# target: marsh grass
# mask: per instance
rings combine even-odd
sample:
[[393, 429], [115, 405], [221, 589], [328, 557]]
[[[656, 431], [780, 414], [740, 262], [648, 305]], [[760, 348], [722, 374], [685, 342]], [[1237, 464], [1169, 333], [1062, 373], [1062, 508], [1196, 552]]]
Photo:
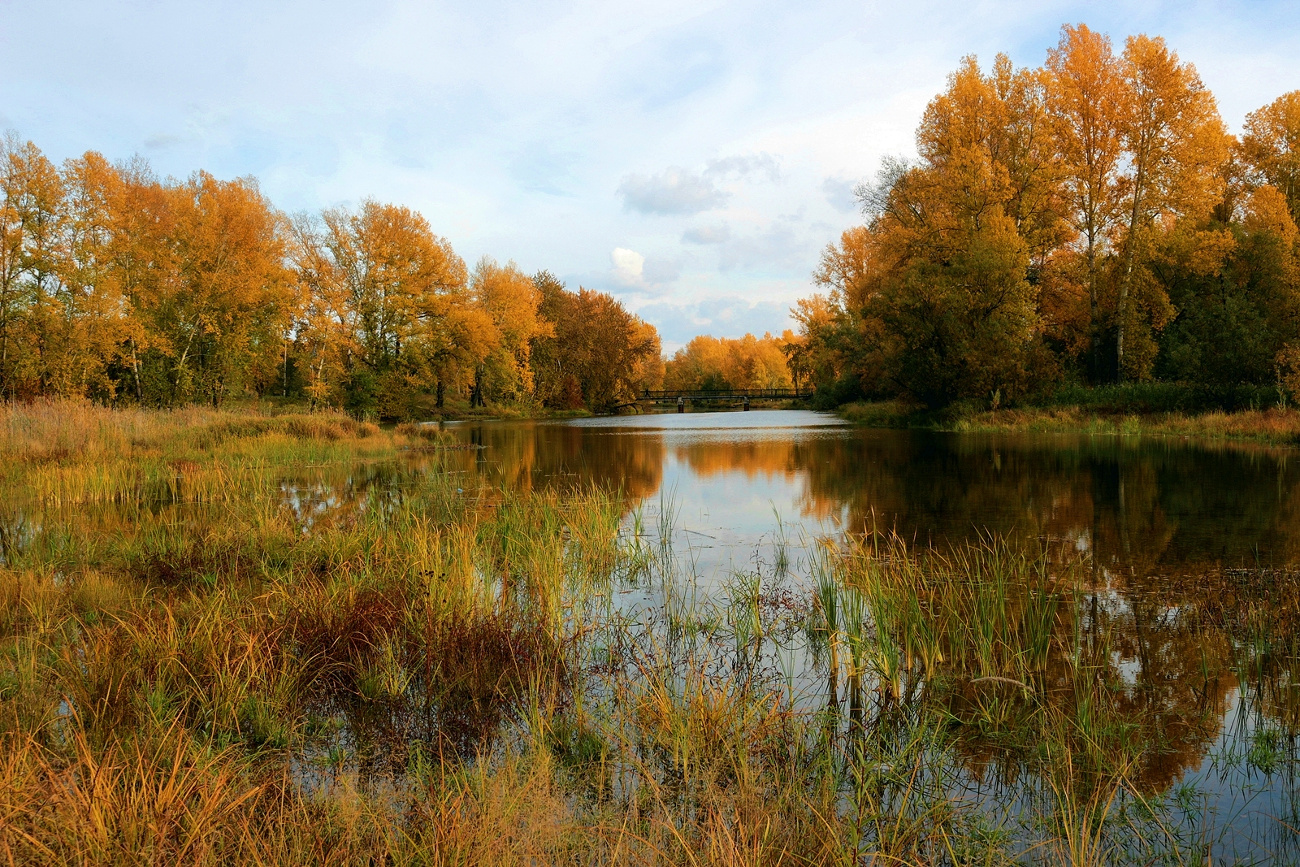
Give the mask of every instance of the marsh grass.
[[1234, 410], [1206, 409], [1199, 411], [1158, 409], [1140, 405], [1058, 405], [991, 410], [981, 406], [954, 406], [942, 411], [926, 411], [899, 401], [851, 403], [837, 408], [835, 413], [856, 425], [879, 428], [918, 428], [967, 433], [1065, 433], [1104, 437], [1153, 437], [1194, 439], [1205, 442], [1247, 442], [1267, 446], [1290, 447], [1300, 442], [1300, 410], [1275, 406], [1243, 407]]
[[374, 429], [337, 416], [246, 416], [202, 410], [116, 413], [78, 404], [7, 408], [0, 444], [13, 497], [0, 527], [0, 861], [7, 863], [459, 863], [826, 864], [1177, 863], [1196, 851], [1166, 800], [1174, 757], [1204, 742], [1225, 683], [1238, 677], [1272, 727], [1250, 760], [1279, 774], [1290, 766], [1284, 743], [1294, 730], [1294, 625], [1282, 601], [1295, 586], [1287, 574], [1220, 576], [1233, 593], [1193, 610], [1170, 640], [1230, 645], [1230, 671], [1202, 662], [1194, 672], [1208, 709], [1194, 721], [1115, 668], [1124, 651], [1123, 614], [1100, 609], [1081, 569], [1055, 553], [991, 538], [950, 551], [915, 550], [896, 537], [870, 533], [842, 544], [790, 545], [778, 517], [771, 562], [733, 573], [713, 594], [702, 589], [689, 549], [681, 551], [670, 497], [651, 521], [607, 490], [501, 490], [476, 481], [430, 428]]

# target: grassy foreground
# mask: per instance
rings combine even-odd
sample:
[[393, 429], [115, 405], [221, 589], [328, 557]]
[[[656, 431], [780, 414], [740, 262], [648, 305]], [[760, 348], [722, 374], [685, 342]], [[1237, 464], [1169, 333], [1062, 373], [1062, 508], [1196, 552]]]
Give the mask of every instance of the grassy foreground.
[[[0, 864], [795, 864], [1204, 863], [1208, 825], [1171, 810], [1160, 769], [1175, 723], [1203, 739], [1215, 716], [1174, 720], [1158, 706], [1134, 699], [1111, 663], [1117, 647], [1080, 604], [1082, 579], [1068, 564], [994, 540], [947, 554], [911, 551], [900, 540], [867, 537], [843, 547], [816, 545], [797, 563], [779, 533], [765, 569], [734, 574], [720, 597], [702, 599], [672, 546], [671, 508], [649, 517], [606, 490], [506, 492], [481, 485], [470, 454], [417, 427], [383, 430], [334, 415], [265, 416], [208, 411], [116, 412], [73, 404], [0, 409], [0, 454], [7, 496], [0, 506]], [[1201, 655], [1204, 684], [1230, 682], [1263, 658], [1272, 682], [1291, 683], [1292, 623], [1242, 592], [1239, 607], [1214, 615], [1251, 636], [1253, 650]], [[1236, 647], [1232, 633], [1192, 633], [1199, 647]], [[1289, 721], [1291, 694], [1280, 688], [1275, 716]]]

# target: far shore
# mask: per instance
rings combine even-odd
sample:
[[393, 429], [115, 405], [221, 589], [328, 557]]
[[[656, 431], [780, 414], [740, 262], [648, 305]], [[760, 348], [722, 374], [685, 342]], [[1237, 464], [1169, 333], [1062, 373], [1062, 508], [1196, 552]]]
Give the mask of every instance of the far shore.
[[1300, 443], [1300, 410], [1290, 408], [1246, 409], [1234, 411], [1215, 410], [1198, 413], [1172, 412], [1109, 412], [1074, 406], [1040, 408], [974, 409], [960, 407], [930, 411], [899, 401], [864, 402], [844, 404], [834, 411], [845, 420], [864, 427], [925, 429], [955, 432], [1083, 433], [1091, 435], [1129, 437], [1178, 437], [1245, 442], [1274, 446], [1294, 446]]

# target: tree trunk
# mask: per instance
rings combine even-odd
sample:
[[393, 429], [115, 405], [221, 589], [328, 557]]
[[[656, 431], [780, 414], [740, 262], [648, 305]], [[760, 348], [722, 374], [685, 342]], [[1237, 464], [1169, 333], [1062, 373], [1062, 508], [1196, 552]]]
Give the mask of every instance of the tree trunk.
[[485, 407], [486, 405], [483, 393], [483, 380], [485, 372], [483, 366], [476, 367], [473, 389], [471, 395], [471, 408], [478, 407]]

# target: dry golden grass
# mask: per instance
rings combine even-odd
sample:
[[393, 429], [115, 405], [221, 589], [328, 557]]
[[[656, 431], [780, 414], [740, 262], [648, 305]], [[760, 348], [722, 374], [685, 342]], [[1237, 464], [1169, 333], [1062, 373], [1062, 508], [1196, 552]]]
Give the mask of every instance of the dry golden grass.
[[1242, 441], [1271, 445], [1293, 445], [1300, 441], [1300, 410], [1271, 408], [1267, 410], [1218, 411], [1195, 415], [1168, 413], [1141, 416], [1137, 415], [1115, 416], [1100, 415], [1077, 409], [1007, 410], [984, 412], [957, 421], [951, 428], [960, 431], [1074, 432], [1112, 436], [1153, 436]]
[[868, 427], [893, 428], [915, 426], [962, 432], [1080, 433], [1089, 435], [1130, 437], [1147, 436], [1193, 438], [1208, 441], [1224, 440], [1278, 446], [1289, 446], [1300, 443], [1300, 409], [1275, 408], [1229, 412], [1217, 411], [1194, 414], [1166, 412], [1138, 413], [1110, 413], [1075, 407], [1002, 409], [957, 413], [925, 413], [918, 407], [898, 401], [850, 403], [836, 410], [846, 420]]

